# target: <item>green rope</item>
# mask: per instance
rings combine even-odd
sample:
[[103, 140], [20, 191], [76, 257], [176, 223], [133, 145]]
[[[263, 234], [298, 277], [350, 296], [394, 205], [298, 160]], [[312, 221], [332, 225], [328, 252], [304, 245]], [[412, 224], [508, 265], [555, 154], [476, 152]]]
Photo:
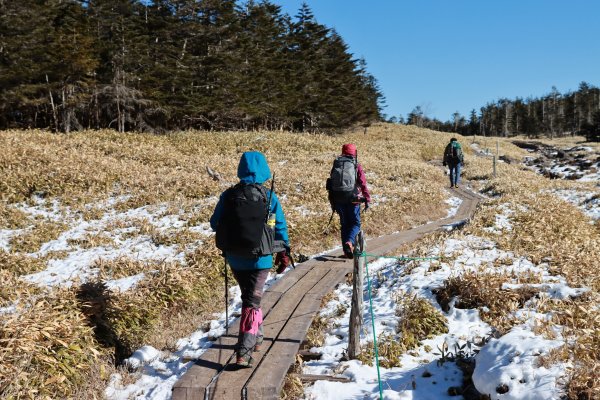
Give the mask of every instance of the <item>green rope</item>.
[[366, 273], [368, 282], [368, 289], [369, 295], [370, 309], [372, 324], [374, 344], [374, 349], [375, 353], [377, 373], [379, 388], [380, 400], [383, 400], [382, 385], [381, 381], [379, 359], [378, 355], [377, 336], [375, 326], [375, 321], [374, 316], [372, 299], [371, 290], [371, 284], [370, 277], [368, 269], [367, 254], [364, 252], [360, 255], [364, 257]]
[[363, 252], [359, 255], [362, 257], [371, 257], [387, 259], [404, 260], [414, 260], [418, 261], [433, 260], [437, 260], [441, 258], [439, 257], [416, 257], [394, 256], [385, 256], [373, 254], [371, 254]]
[[383, 396], [379, 359], [376, 330], [371, 291], [371, 283], [369, 274], [367, 257], [371, 257], [388, 259], [403, 260], [414, 260], [418, 261], [433, 260], [437, 260], [441, 257], [415, 257], [393, 256], [383, 256], [374, 254], [370, 254], [363, 251], [358, 256], [364, 258], [366, 272], [368, 284], [369, 300], [372, 325], [373, 333], [373, 338], [375, 357], [377, 371], [378, 381], [379, 388], [380, 400], [383, 400]]

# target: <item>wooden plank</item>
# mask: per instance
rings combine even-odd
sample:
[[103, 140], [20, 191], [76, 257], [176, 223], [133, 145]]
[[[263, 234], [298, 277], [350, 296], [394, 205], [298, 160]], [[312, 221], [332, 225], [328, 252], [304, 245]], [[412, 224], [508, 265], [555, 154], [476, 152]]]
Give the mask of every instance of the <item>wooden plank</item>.
[[[188, 397], [193, 398], [204, 398], [206, 388], [207, 388], [214, 376], [224, 369], [226, 365], [233, 355], [238, 340], [239, 324], [239, 317], [229, 328], [229, 335], [224, 335], [217, 339], [210, 348], [205, 351], [200, 358], [175, 384], [173, 388], [173, 393], [180, 388], [187, 388]], [[275, 292], [265, 292], [260, 305], [266, 315], [278, 301], [281, 297], [283, 293]]]
[[172, 400], [188, 400], [187, 393], [187, 388], [185, 387], [174, 387], [172, 391]]
[[[263, 357], [270, 351], [269, 349], [280, 334], [281, 330], [286, 326], [292, 315], [295, 315], [294, 310], [298, 304], [310, 289], [323, 280], [323, 277], [331, 270], [321, 267], [315, 267], [310, 270], [287, 291], [285, 295], [273, 308], [263, 323], [264, 339], [262, 350], [253, 354], [255, 369], [258, 367]], [[225, 368], [219, 376], [218, 380], [212, 383], [207, 389], [207, 398], [212, 399], [239, 399], [245, 384], [254, 372], [254, 370], [249, 368], [240, 369], [233, 365]]]
[[316, 264], [309, 262], [304, 263], [300, 264], [294, 269], [293, 269], [287, 273], [280, 279], [268, 288], [265, 292], [269, 292], [274, 291], [283, 293], [287, 291], [306, 275]]
[[310, 325], [314, 316], [320, 307], [320, 299], [310, 295], [306, 295], [298, 306], [292, 317], [287, 323], [265, 357], [260, 367], [255, 372], [246, 386], [246, 397], [248, 400], [269, 399], [278, 399], [280, 390], [289, 367], [294, 359]]
[[352, 272], [352, 266], [349, 264], [343, 265], [345, 266], [337, 265], [332, 266], [326, 265], [323, 267], [329, 270], [328, 274], [316, 285], [306, 293], [309, 295], [316, 297], [320, 299], [337, 286], [337, 285], [345, 280], [346, 275]]

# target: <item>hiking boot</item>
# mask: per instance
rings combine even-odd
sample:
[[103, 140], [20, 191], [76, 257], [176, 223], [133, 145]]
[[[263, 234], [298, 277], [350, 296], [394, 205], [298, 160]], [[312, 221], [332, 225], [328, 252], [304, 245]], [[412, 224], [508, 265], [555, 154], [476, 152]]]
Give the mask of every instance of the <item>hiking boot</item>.
[[254, 359], [248, 354], [243, 356], [238, 356], [236, 362], [237, 367], [250, 368], [253, 366]]
[[254, 352], [259, 352], [263, 343], [264, 338], [262, 337], [258, 337], [255, 345], [253, 349]]
[[354, 251], [354, 247], [351, 242], [345, 242], [343, 245], [343, 250], [344, 254], [347, 258], [352, 259], [354, 255], [353, 253]]

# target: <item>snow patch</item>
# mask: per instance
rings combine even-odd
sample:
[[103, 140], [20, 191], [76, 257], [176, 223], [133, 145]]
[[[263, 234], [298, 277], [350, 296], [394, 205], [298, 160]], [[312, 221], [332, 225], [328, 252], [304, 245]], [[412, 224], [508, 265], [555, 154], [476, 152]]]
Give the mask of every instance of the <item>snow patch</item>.
[[555, 364], [548, 369], [538, 364], [540, 356], [547, 354], [550, 350], [561, 346], [565, 342], [558, 340], [550, 340], [537, 336], [532, 332], [521, 327], [515, 327], [510, 332], [498, 339], [491, 339], [489, 343], [483, 347], [476, 357], [476, 366], [472, 378], [476, 387], [481, 393], [490, 395], [493, 400], [517, 400], [560, 399], [561, 392], [558, 388], [566, 373], [566, 366], [562, 363]]
[[448, 211], [446, 218], [454, 217], [457, 213], [459, 208], [463, 201], [462, 198], [457, 197], [453, 196], [445, 200], [446, 204], [450, 205], [450, 209]]
[[567, 202], [576, 206], [586, 215], [593, 220], [600, 220], [600, 193], [588, 191], [570, 190], [564, 189], [566, 190], [555, 190], [549, 191]]
[[135, 351], [128, 359], [124, 360], [124, 364], [130, 368], [135, 369], [139, 368], [144, 365], [149, 364], [160, 357], [161, 353], [160, 351], [150, 345], [146, 345]]

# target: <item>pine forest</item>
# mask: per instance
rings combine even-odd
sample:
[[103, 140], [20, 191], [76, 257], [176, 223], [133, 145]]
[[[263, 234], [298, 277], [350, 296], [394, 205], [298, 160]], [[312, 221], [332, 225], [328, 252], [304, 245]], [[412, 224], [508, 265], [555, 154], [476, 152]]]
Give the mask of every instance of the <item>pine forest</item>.
[[343, 128], [378, 120], [383, 99], [376, 80], [367, 72], [364, 60], [354, 58], [343, 39], [336, 31], [318, 23], [309, 7], [305, 3], [294, 18], [282, 12], [280, 6], [268, 1], [200, 0], [61, 0], [0, 1], [0, 129], [19, 128], [42, 128], [60, 132], [108, 128], [120, 131], [163, 132], [190, 129], [221, 130], [280, 130], [312, 132]]
[[[530, 137], [546, 136], [550, 138], [572, 135], [579, 135], [586, 136], [588, 140], [600, 141], [600, 88], [596, 87], [585, 82], [581, 82], [577, 91], [561, 94], [554, 86], [549, 94], [536, 98], [517, 98], [513, 100], [502, 98], [495, 102], [491, 102], [480, 108], [479, 115], [473, 108], [468, 118], [455, 111], [450, 121], [443, 122], [433, 118], [428, 118], [424, 109], [420, 106], [415, 107], [412, 112], [408, 114], [406, 123], [441, 131], [456, 132], [466, 135], [500, 136], [507, 137], [518, 135], [526, 135]], [[394, 117], [391, 122], [398, 122]]]

